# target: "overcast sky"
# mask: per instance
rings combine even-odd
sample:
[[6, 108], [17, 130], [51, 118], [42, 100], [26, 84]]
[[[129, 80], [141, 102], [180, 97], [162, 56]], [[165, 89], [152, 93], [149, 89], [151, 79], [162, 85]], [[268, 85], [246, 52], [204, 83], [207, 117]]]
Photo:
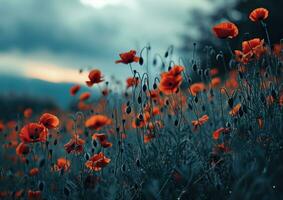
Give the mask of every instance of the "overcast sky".
[[[149, 42], [152, 46], [154, 52], [159, 52], [163, 54], [169, 45], [180, 45], [180, 34], [191, 30], [184, 24], [189, 20], [198, 20], [190, 18], [190, 11], [195, 10], [209, 16], [219, 4], [214, 2], [221, 2], [225, 0], [0, 0], [0, 74], [7, 74], [41, 79], [53, 82], [83, 82], [86, 77], [78, 77], [77, 72], [79, 68], [85, 67], [101, 69], [106, 78], [113, 74], [119, 78], [123, 77], [130, 72], [127, 66], [113, 64], [120, 53], [132, 49], [139, 49]], [[194, 30], [191, 34], [199, 35]]]

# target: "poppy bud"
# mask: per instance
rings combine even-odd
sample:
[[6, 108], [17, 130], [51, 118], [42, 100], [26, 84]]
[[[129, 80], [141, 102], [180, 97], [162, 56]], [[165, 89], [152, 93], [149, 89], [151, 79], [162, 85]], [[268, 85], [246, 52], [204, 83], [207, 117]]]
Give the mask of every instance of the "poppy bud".
[[165, 105], [169, 105], [169, 101], [167, 99], [165, 103], [167, 104]]
[[42, 191], [43, 191], [44, 187], [44, 182], [40, 181], [38, 185], [39, 190]]
[[56, 146], [58, 142], [57, 143], [57, 139], [55, 139], [53, 144]]
[[240, 70], [239, 72], [239, 75], [240, 79], [243, 79], [243, 74]]
[[138, 103], [140, 104], [142, 101], [142, 99], [140, 95], [138, 98]]
[[130, 114], [131, 112], [131, 107], [129, 105], [126, 110], [127, 114]]
[[199, 76], [202, 76], [203, 74], [203, 69], [199, 69], [198, 72]]
[[164, 57], [167, 58], [169, 54], [168, 50], [167, 52], [166, 50]]
[[157, 61], [155, 57], [153, 60], [153, 65], [155, 66], [157, 63]]
[[203, 112], [204, 111], [206, 110], [204, 104], [202, 107]]
[[140, 57], [139, 62], [140, 65], [143, 65], [144, 61], [142, 57]]
[[124, 163], [122, 166], [122, 171], [125, 172], [126, 171], [126, 167]]
[[218, 61], [223, 58], [223, 53], [221, 51], [220, 53], [216, 55], [216, 60]]
[[271, 94], [274, 99], [278, 98], [277, 97], [277, 95], [274, 89], [272, 89]]
[[172, 68], [170, 65], [168, 68], [168, 70], [169, 72]]
[[193, 109], [192, 105], [189, 103], [188, 102], [188, 107], [191, 111]]
[[213, 97], [214, 96], [214, 92], [212, 88], [210, 91], [210, 95]]
[[96, 140], [92, 140], [92, 143], [94, 147], [97, 147], [97, 143]]
[[147, 89], [147, 87], [144, 83], [143, 88], [144, 93]]
[[155, 82], [153, 85], [153, 89], [156, 89], [157, 88], [157, 84]]
[[127, 104], [128, 107], [130, 105], [130, 101], [128, 101]]
[[70, 189], [68, 187], [64, 187], [64, 195], [68, 197], [70, 194]]
[[107, 85], [110, 83], [107, 81], [104, 83]]
[[139, 117], [140, 120], [143, 120], [144, 119], [142, 114], [140, 114]]
[[92, 155], [95, 151], [95, 150], [93, 147], [91, 151], [92, 153]]
[[209, 76], [209, 69], [205, 69], [204, 74], [205, 76]]
[[226, 125], [227, 128], [230, 128], [231, 127], [231, 123], [229, 122], [227, 122]]
[[193, 71], [197, 71], [197, 65], [195, 64], [193, 64]]
[[228, 104], [230, 108], [233, 108], [234, 101], [233, 98], [229, 98], [228, 100]]
[[134, 75], [138, 72], [135, 70], [133, 70]]
[[188, 83], [192, 83], [192, 79], [190, 78], [188, 78]]
[[194, 98], [195, 103], [198, 103], [198, 97], [196, 95]]
[[178, 120], [176, 119], [174, 123], [176, 127], [178, 124]]
[[84, 156], [86, 160], [89, 160], [90, 156], [88, 153], [84, 153], [86, 154]]
[[140, 165], [140, 160], [138, 158], [136, 161], [136, 166], [139, 167], [140, 167], [141, 163]]
[[120, 130], [120, 128], [118, 127], [116, 127], [116, 132], [119, 132]]

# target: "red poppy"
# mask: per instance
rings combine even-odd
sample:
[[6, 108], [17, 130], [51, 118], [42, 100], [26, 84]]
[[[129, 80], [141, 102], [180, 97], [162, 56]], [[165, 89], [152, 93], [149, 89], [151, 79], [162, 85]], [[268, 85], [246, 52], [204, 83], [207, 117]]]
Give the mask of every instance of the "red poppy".
[[120, 54], [120, 58], [122, 59], [116, 61], [116, 64], [121, 63], [128, 64], [134, 62], [139, 62], [139, 60], [140, 58], [136, 56], [136, 51], [134, 50], [129, 50], [131, 51]]
[[218, 140], [220, 136], [221, 133], [226, 133], [230, 130], [226, 128], [221, 127], [223, 128], [220, 128], [213, 132], [213, 139]]
[[256, 22], [264, 20], [268, 18], [269, 12], [267, 9], [263, 8], [257, 8], [255, 9], [250, 13], [249, 18], [251, 21]]
[[70, 88], [70, 93], [72, 96], [76, 95], [79, 90], [80, 90], [81, 86], [79, 85], [75, 85]]
[[90, 88], [93, 84], [97, 84], [103, 81], [104, 81], [103, 78], [103, 77], [100, 70], [96, 69], [92, 70], [89, 74], [88, 79], [89, 77], [89, 81], [86, 81], [86, 83]]
[[144, 142], [145, 144], [150, 142], [151, 140], [155, 138], [155, 135], [151, 133], [148, 133], [144, 135]]
[[28, 108], [24, 110], [24, 117], [26, 118], [30, 118], [32, 116], [33, 110], [30, 108]]
[[237, 27], [234, 23], [228, 22], [225, 22], [218, 24], [214, 26], [212, 30], [213, 30], [214, 34], [219, 38], [222, 39], [231, 38], [229, 39], [235, 38], [238, 34], [239, 32]]
[[0, 121], [0, 132], [2, 132], [4, 130], [5, 126], [3, 123], [3, 122]]
[[128, 77], [126, 81], [127, 85], [127, 88], [134, 87], [132, 86], [137, 86], [139, 83], [139, 78], [135, 77], [129, 77], [129, 79]]
[[262, 54], [266, 52], [266, 48], [264, 46], [264, 40], [262, 40], [258, 38], [255, 38], [248, 41], [243, 41], [242, 44], [242, 50], [244, 55], [250, 55], [248, 54], [252, 55], [248, 57], [251, 57], [254, 53], [258, 59]]
[[85, 164], [86, 167], [94, 171], [99, 171], [104, 167], [108, 165], [110, 163], [111, 159], [107, 158], [101, 151], [99, 154], [96, 154], [91, 157]]
[[191, 85], [189, 91], [193, 94], [191, 95], [195, 96], [199, 93], [203, 91], [205, 88], [205, 84], [200, 82], [201, 83], [195, 83]]
[[21, 129], [19, 136], [23, 142], [27, 143], [44, 142], [46, 141], [48, 132], [45, 126], [41, 124], [37, 123], [30, 123], [26, 125]]
[[70, 153], [74, 153], [78, 154], [83, 152], [83, 146], [85, 143], [85, 142], [82, 138], [81, 140], [78, 136], [74, 136], [76, 137], [70, 139], [70, 141], [66, 144], [64, 146], [65, 149], [68, 154]]
[[181, 84], [183, 79], [181, 75], [175, 76], [169, 73], [170, 72], [166, 72], [161, 75], [161, 80], [159, 86], [159, 90], [163, 93], [167, 95], [170, 94], [174, 93], [178, 91], [179, 87]]
[[81, 100], [79, 101], [84, 101], [90, 98], [91, 94], [89, 92], [85, 92], [81, 94], [79, 99]]
[[71, 165], [70, 161], [64, 158], [58, 158], [56, 163], [53, 167], [53, 170], [56, 171], [60, 171], [62, 170], [67, 171], [69, 170]]
[[198, 126], [204, 125], [203, 124], [208, 121], [209, 118], [208, 115], [203, 115], [202, 117], [197, 120], [193, 120], [192, 123], [192, 124], [194, 127], [195, 130]]
[[211, 83], [211, 85], [214, 89], [214, 87], [218, 87], [221, 83], [221, 79], [218, 77], [214, 77], [216, 78], [212, 78]]
[[37, 168], [32, 168], [31, 170], [30, 168], [29, 174], [30, 176], [34, 176], [38, 174], [39, 173], [39, 169]]
[[19, 144], [16, 149], [16, 154], [20, 156], [24, 156], [28, 154], [29, 154], [30, 150], [29, 146], [26, 144], [22, 142], [22, 143]]
[[44, 125], [45, 127], [49, 129], [53, 129], [58, 127], [60, 122], [59, 123], [59, 119], [56, 116], [49, 113], [45, 113], [40, 117], [39, 122], [39, 123]]
[[103, 148], [107, 148], [112, 146], [112, 143], [108, 141], [107, 140], [107, 136], [105, 134], [101, 134], [98, 133], [94, 134], [93, 133], [92, 139], [94, 140], [98, 140]]
[[179, 65], [176, 65], [172, 67], [169, 72], [170, 75], [177, 76], [182, 75], [180, 74], [184, 71], [184, 67]]
[[28, 193], [28, 199], [31, 200], [37, 200], [41, 199], [41, 191], [35, 191], [29, 190]]
[[210, 70], [210, 75], [213, 76], [217, 75], [219, 71], [218, 70], [217, 68], [214, 68]]
[[112, 123], [111, 118], [110, 120], [107, 116], [101, 115], [94, 115], [92, 116], [88, 119], [86, 120], [85, 125], [87, 127], [91, 129], [98, 130], [100, 130], [103, 126], [108, 125], [110, 125]]

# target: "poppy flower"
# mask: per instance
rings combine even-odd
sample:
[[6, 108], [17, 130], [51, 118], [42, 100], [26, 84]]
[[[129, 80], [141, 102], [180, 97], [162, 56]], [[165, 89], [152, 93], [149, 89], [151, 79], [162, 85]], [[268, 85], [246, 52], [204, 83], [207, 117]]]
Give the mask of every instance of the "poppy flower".
[[88, 119], [86, 120], [85, 125], [87, 128], [96, 130], [100, 130], [103, 126], [108, 125], [110, 125], [112, 123], [111, 118], [110, 120], [107, 116], [101, 115], [94, 115], [92, 116]]
[[78, 154], [83, 152], [83, 146], [85, 143], [85, 141], [77, 136], [74, 137], [76, 138], [71, 138], [69, 142], [63, 146], [68, 154], [70, 153], [74, 153]]
[[211, 82], [211, 86], [214, 88], [219, 86], [221, 83], [221, 79], [218, 77], [214, 77], [216, 78], [212, 78]]
[[190, 86], [189, 91], [193, 94], [191, 95], [195, 96], [199, 93], [203, 91], [205, 88], [205, 84], [200, 82], [199, 83], [195, 83]]
[[48, 132], [46, 128], [43, 124], [35, 123], [30, 123], [26, 125], [21, 129], [19, 136], [21, 138], [22, 142], [29, 143], [41, 142], [45, 142], [47, 138]]
[[86, 167], [94, 171], [99, 171], [104, 167], [108, 165], [110, 163], [111, 159], [107, 158], [101, 151], [99, 154], [96, 154], [91, 157], [85, 164]]
[[204, 125], [203, 124], [208, 121], [209, 118], [208, 115], [203, 115], [202, 117], [197, 120], [193, 120], [192, 123], [192, 124], [194, 127], [195, 130], [198, 126]]
[[28, 108], [24, 110], [24, 117], [28, 119], [29, 118], [32, 116], [33, 110], [30, 108]]
[[151, 140], [155, 138], [155, 135], [151, 133], [148, 133], [144, 135], [144, 143], [146, 144], [150, 142]]
[[184, 71], [184, 67], [179, 65], [175, 65], [169, 70], [169, 74], [174, 76], [178, 76], [182, 74], [181, 73]]
[[140, 58], [136, 56], [136, 52], [135, 50], [131, 50], [128, 52], [122, 53], [119, 55], [121, 59], [116, 61], [115, 63], [117, 64], [120, 63], [129, 64], [135, 62], [139, 62], [139, 60]]
[[73, 96], [75, 96], [80, 89], [82, 87], [79, 85], [75, 85], [71, 87], [70, 90], [70, 94]]
[[28, 193], [28, 199], [31, 200], [37, 200], [41, 199], [41, 195], [42, 197], [41, 192], [42, 191], [35, 191], [29, 190]]
[[86, 83], [88, 86], [89, 87], [94, 86], [92, 85], [97, 84], [103, 81], [104, 81], [103, 78], [103, 77], [100, 70], [96, 69], [92, 70], [89, 74], [88, 79], [89, 77], [89, 81], [86, 81]]
[[174, 93], [178, 91], [180, 84], [181, 86], [182, 80], [183, 80], [181, 75], [175, 76], [167, 72], [166, 72], [161, 75], [161, 80], [159, 86], [159, 90], [163, 93], [167, 95]]
[[49, 113], [45, 113], [40, 117], [39, 122], [39, 123], [44, 125], [45, 127], [49, 129], [53, 129], [58, 127], [60, 122], [59, 123], [59, 119], [56, 116]]
[[59, 171], [64, 170], [62, 171], [67, 171], [69, 170], [71, 165], [70, 161], [64, 158], [58, 158], [56, 163], [53, 167], [54, 172], [55, 171]]
[[238, 34], [239, 32], [237, 27], [234, 23], [228, 22], [225, 22], [218, 24], [214, 26], [212, 30], [213, 30], [213, 31], [216, 36], [217, 37], [221, 39], [231, 38], [229, 39], [235, 38]]
[[232, 110], [228, 113], [232, 116], [236, 116], [238, 113], [241, 107], [241, 104], [240, 103], [238, 104], [232, 108]]
[[213, 132], [213, 139], [218, 140], [220, 136], [221, 133], [226, 133], [230, 130], [226, 128], [221, 127], [223, 128], [220, 128]]
[[212, 68], [210, 71], [210, 75], [213, 76], [217, 75], [219, 72], [217, 68]]
[[4, 130], [5, 126], [3, 123], [3, 122], [0, 121], [0, 132], [2, 132]]
[[268, 18], [269, 12], [266, 8], [257, 8], [255, 9], [250, 13], [249, 18], [251, 21], [256, 22], [264, 20]]
[[79, 99], [81, 100], [79, 101], [84, 101], [90, 98], [91, 94], [89, 92], [85, 92], [81, 94]]
[[258, 38], [255, 38], [247, 41], [243, 41], [242, 44], [242, 51], [244, 55], [250, 55], [248, 54], [252, 55], [248, 57], [251, 57], [253, 55], [254, 55], [258, 58], [267, 51], [264, 45], [264, 40], [262, 40]]
[[107, 148], [112, 146], [112, 143], [108, 141], [107, 140], [107, 136], [105, 134], [101, 134], [98, 133], [94, 134], [93, 133], [92, 139], [94, 140], [98, 140], [103, 148]]
[[31, 170], [30, 168], [29, 174], [30, 176], [34, 176], [38, 174], [39, 173], [39, 169], [37, 168], [32, 168]]
[[16, 149], [16, 154], [20, 156], [24, 156], [28, 154], [29, 154], [30, 150], [29, 146], [26, 144], [22, 142], [22, 143], [19, 144]]
[[128, 77], [126, 81], [127, 87], [127, 88], [134, 87], [132, 86], [137, 86], [138, 85], [140, 81], [139, 82], [139, 78], [135, 77], [129, 77], [129, 79]]

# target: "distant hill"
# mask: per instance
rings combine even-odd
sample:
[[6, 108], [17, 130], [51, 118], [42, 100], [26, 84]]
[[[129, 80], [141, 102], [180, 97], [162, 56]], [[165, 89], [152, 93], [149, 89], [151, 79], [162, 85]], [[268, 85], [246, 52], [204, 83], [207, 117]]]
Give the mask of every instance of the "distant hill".
[[[0, 75], [0, 96], [8, 96], [12, 98], [13, 96], [18, 97], [24, 97], [33, 98], [41, 100], [49, 101], [63, 109], [65, 109], [69, 106], [71, 102], [75, 97], [70, 96], [69, 90], [73, 83], [53, 83], [40, 80], [36, 79], [28, 79], [21, 77], [12, 76], [4, 75]], [[83, 89], [88, 91], [88, 88]]]

